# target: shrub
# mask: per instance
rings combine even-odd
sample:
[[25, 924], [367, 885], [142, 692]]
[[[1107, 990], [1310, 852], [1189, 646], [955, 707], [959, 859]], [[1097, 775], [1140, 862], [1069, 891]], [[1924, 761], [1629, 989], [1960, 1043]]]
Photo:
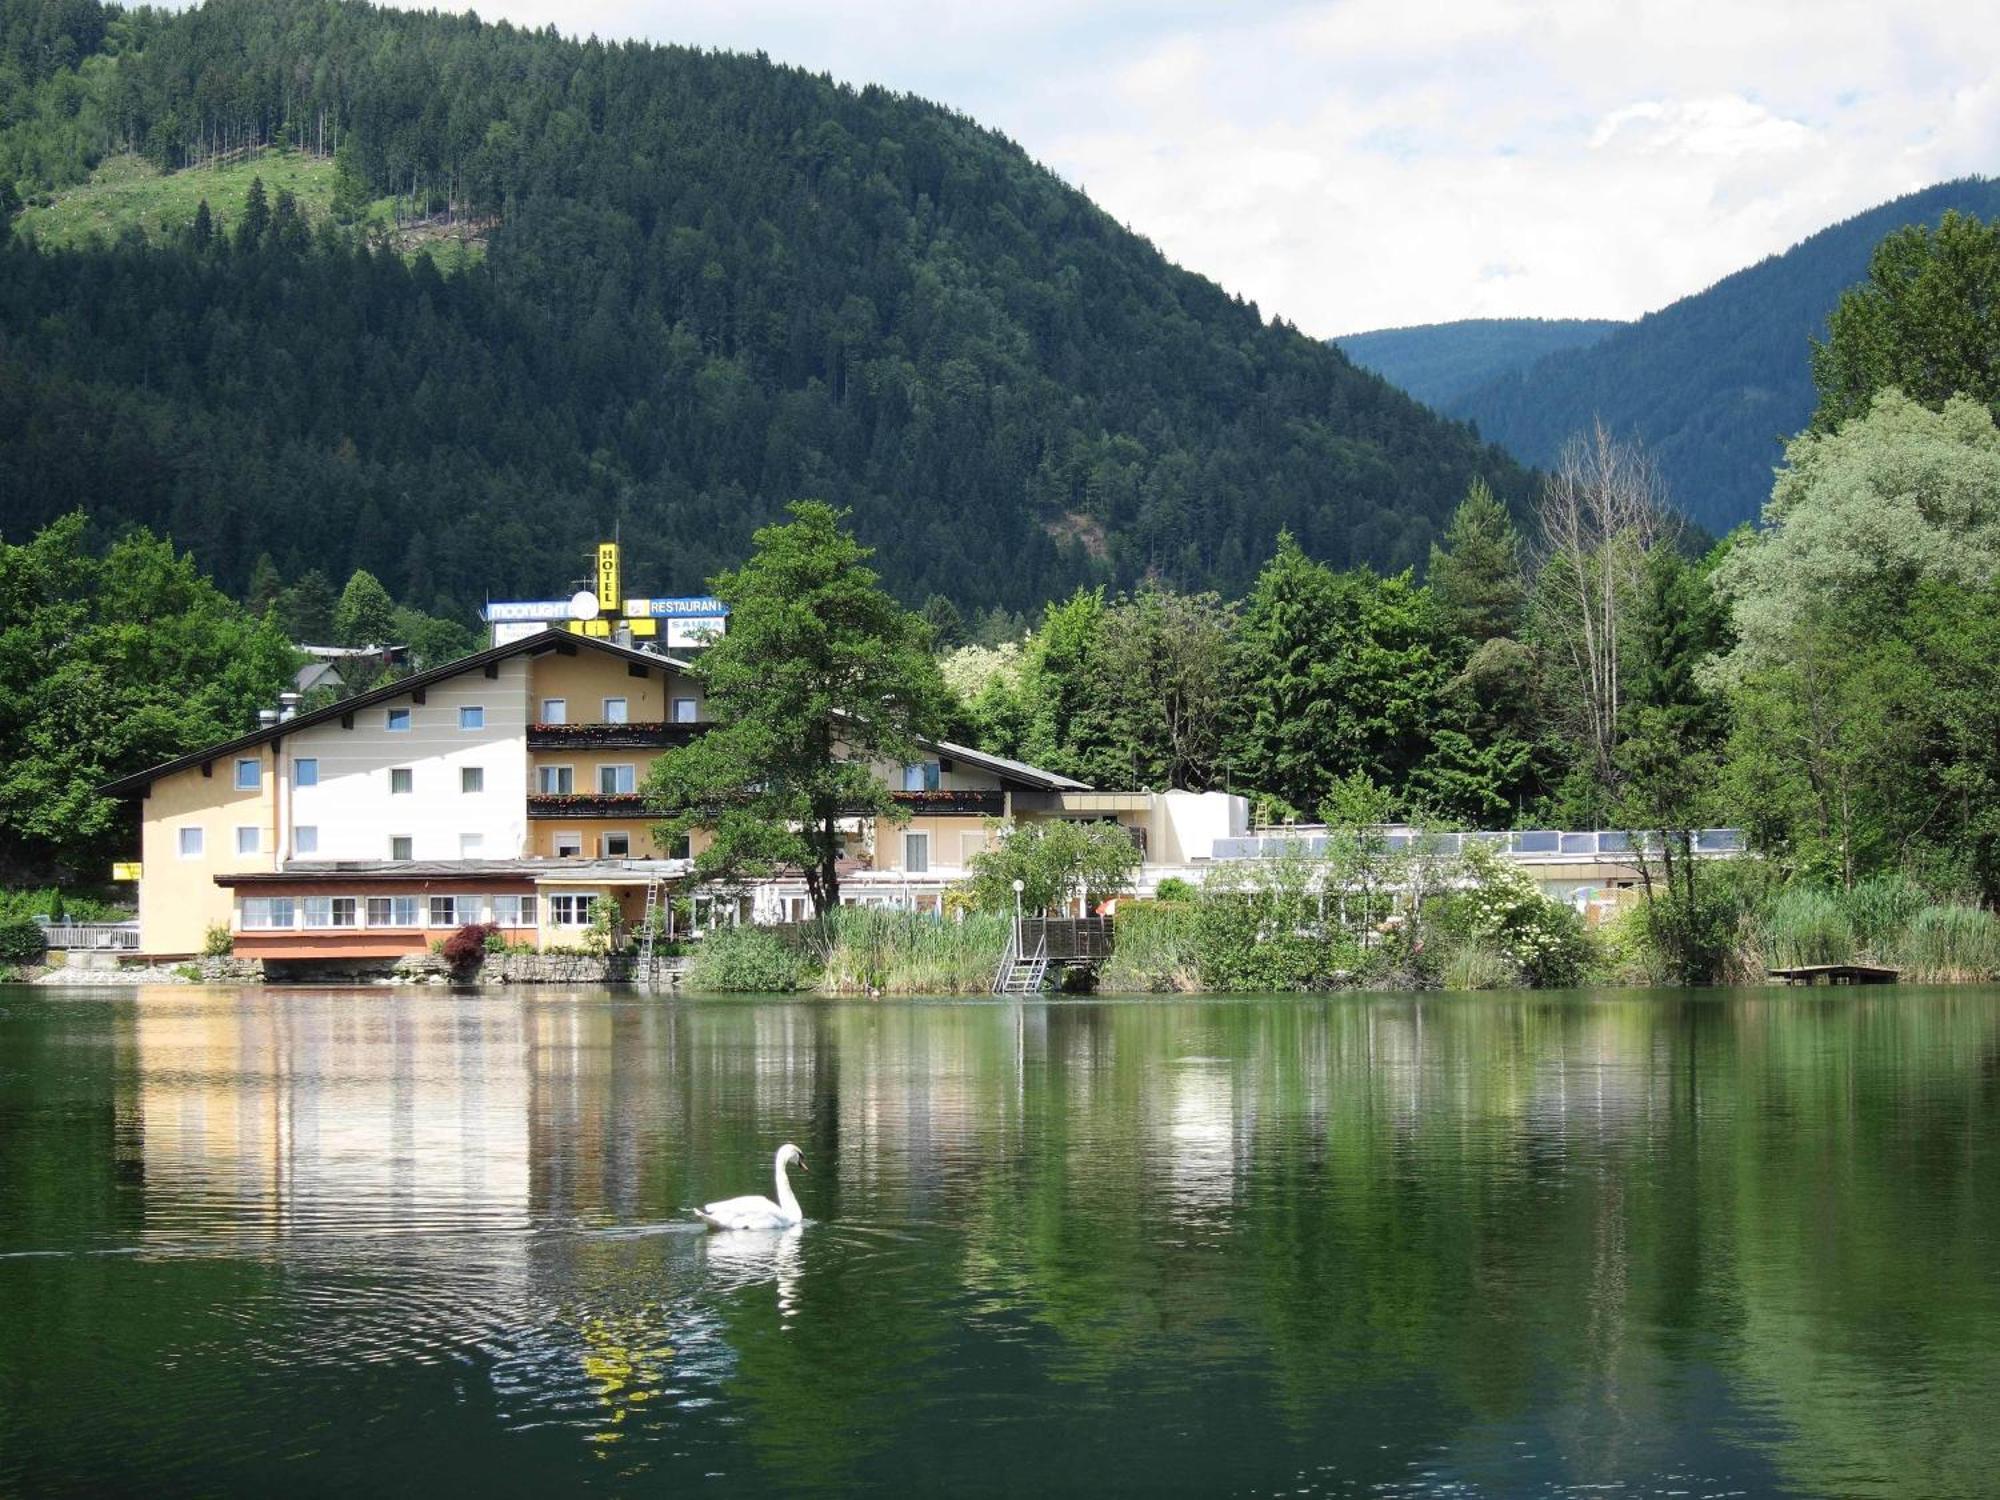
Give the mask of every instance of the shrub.
[[496, 924], [469, 923], [458, 928], [444, 940], [440, 953], [455, 970], [468, 970], [477, 966], [489, 950], [489, 941], [497, 937], [500, 930]]
[[45, 939], [41, 928], [29, 919], [10, 919], [0, 922], [0, 962], [23, 963], [33, 962], [40, 957], [45, 947]]
[[1322, 881], [1323, 871], [1301, 856], [1289, 856], [1248, 865], [1219, 867], [1211, 872], [1195, 910], [1193, 937], [1196, 963], [1202, 988], [1228, 992], [1299, 992], [1334, 988], [1351, 982], [1362, 964], [1360, 941], [1329, 916]]
[[1172, 876], [1161, 879], [1156, 889], [1155, 899], [1162, 902], [1181, 902], [1194, 899], [1197, 894], [1196, 886], [1181, 878]]
[[723, 926], [710, 931], [696, 947], [686, 980], [690, 989], [727, 993], [786, 993], [798, 988], [807, 970], [803, 956], [774, 932], [753, 926]]
[[1476, 882], [1475, 889], [1454, 899], [1462, 905], [1461, 927], [1467, 934], [1501, 951], [1518, 966], [1527, 982], [1536, 987], [1570, 987], [1582, 982], [1591, 954], [1589, 938], [1580, 916], [1573, 909], [1545, 897], [1528, 874], [1490, 849], [1476, 844], [1465, 852], [1466, 867]]
[[132, 907], [50, 887], [0, 890], [0, 922], [42, 916], [54, 921], [59, 919], [80, 923], [126, 920], [134, 914]]
[[232, 955], [234, 943], [233, 936], [228, 924], [212, 924], [206, 929], [202, 951], [205, 957], [226, 957]]
[[1462, 992], [1515, 988], [1523, 984], [1520, 968], [1506, 952], [1490, 942], [1476, 937], [1446, 943], [1440, 966], [1440, 984], [1444, 990]]

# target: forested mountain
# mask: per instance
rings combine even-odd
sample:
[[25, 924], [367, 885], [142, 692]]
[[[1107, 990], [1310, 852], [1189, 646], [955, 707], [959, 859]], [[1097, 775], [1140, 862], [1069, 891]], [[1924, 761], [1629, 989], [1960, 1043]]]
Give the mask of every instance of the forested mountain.
[[1469, 319], [1351, 334], [1332, 340], [1354, 363], [1378, 374], [1426, 404], [1441, 409], [1498, 377], [1524, 370], [1547, 354], [1592, 345], [1624, 324], [1614, 320], [1513, 318], [1509, 319]]
[[632, 581], [686, 590], [742, 556], [750, 530], [800, 495], [848, 506], [899, 594], [1021, 609], [1090, 581], [1126, 582], [1147, 573], [1240, 592], [1284, 528], [1330, 563], [1418, 564], [1475, 473], [1518, 507], [1528, 479], [1504, 454], [1205, 279], [1179, 269], [1000, 137], [935, 104], [734, 55], [592, 41], [332, 0], [216, 0], [188, 13], [110, 11], [88, 0], [0, 0], [0, 170], [21, 202], [40, 201], [121, 151], [185, 172], [261, 149], [326, 153], [339, 165], [335, 207], [395, 196], [405, 217], [450, 216], [487, 225], [480, 263], [445, 275], [280, 197], [179, 231], [75, 250], [0, 248], [0, 522], [14, 535], [80, 505], [101, 522], [140, 521], [174, 537], [233, 589], [268, 551], [286, 577], [367, 567], [413, 605], [465, 609], [485, 594], [547, 595], [583, 570], [587, 543], [621, 525]]
[[1808, 340], [1826, 337], [1826, 320], [1843, 290], [1864, 279], [1872, 249], [1890, 232], [1909, 223], [1933, 224], [1949, 209], [1988, 218], [2000, 212], [2000, 180], [1967, 178], [1913, 193], [1851, 218], [1615, 332], [1586, 348], [1551, 354], [1520, 373], [1500, 377], [1447, 405], [1526, 464], [1548, 465], [1565, 439], [1600, 415], [1621, 437], [1637, 437], [1656, 455], [1675, 501], [1697, 522], [1719, 534], [1756, 515], [1769, 495], [1784, 438], [1805, 428], [1815, 406]]

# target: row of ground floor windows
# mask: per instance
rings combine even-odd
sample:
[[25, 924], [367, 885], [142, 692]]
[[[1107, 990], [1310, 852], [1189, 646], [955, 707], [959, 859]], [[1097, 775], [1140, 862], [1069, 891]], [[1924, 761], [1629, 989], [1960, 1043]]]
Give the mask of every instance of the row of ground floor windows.
[[[373, 929], [452, 928], [486, 921], [505, 928], [530, 928], [538, 926], [538, 897], [534, 895], [432, 895], [363, 896], [247, 897], [239, 901], [239, 926], [242, 931], [286, 931], [300, 929]], [[554, 926], [588, 926], [592, 919], [596, 895], [564, 893], [547, 897], [549, 922]]]

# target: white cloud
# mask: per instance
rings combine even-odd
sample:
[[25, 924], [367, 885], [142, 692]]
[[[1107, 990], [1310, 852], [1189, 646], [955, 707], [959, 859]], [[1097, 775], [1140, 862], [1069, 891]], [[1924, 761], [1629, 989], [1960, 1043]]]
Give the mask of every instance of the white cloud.
[[1177, 260], [1318, 334], [1477, 315], [1637, 316], [1887, 197], [1951, 176], [2000, 168], [2000, 28], [1977, 24], [1960, 0], [1605, 0], [1103, 0], [1099, 3], [883, 0], [852, 8], [804, 0], [504, 0], [480, 13], [572, 31], [766, 51], [779, 60], [928, 95], [1007, 133]]

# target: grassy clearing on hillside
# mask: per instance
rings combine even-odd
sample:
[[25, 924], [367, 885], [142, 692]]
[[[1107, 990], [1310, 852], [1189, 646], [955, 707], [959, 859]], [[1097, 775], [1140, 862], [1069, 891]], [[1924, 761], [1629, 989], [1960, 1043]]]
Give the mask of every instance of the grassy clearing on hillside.
[[[229, 234], [241, 219], [252, 180], [262, 179], [269, 202], [281, 191], [291, 192], [309, 223], [318, 226], [331, 212], [335, 170], [331, 159], [271, 148], [254, 157], [213, 168], [196, 168], [164, 175], [144, 158], [127, 154], [105, 160], [85, 184], [57, 195], [52, 201], [25, 208], [16, 221], [16, 230], [46, 249], [78, 248], [94, 237], [108, 243], [134, 227], [150, 242], [160, 241], [192, 224], [200, 201], [206, 200], [219, 230]], [[441, 267], [455, 266], [460, 255], [475, 261], [484, 253], [481, 241], [459, 242], [450, 231], [397, 231], [389, 198], [374, 201], [358, 229], [372, 235], [385, 234], [407, 255], [427, 247]]]

